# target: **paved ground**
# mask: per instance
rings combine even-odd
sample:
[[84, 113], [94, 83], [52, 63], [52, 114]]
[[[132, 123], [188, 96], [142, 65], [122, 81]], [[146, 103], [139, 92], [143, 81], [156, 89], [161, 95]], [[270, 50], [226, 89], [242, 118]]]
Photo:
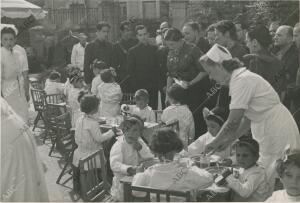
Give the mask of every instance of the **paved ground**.
[[[45, 144], [42, 142], [43, 130], [36, 127], [34, 134], [37, 146], [40, 153], [41, 160], [42, 160], [45, 166], [46, 170], [45, 174], [46, 182], [48, 188], [49, 198], [51, 202], [83, 202], [72, 190], [72, 182], [71, 175], [67, 173], [67, 174], [63, 176], [60, 182], [62, 184], [56, 184], [56, 180], [60, 173], [64, 165], [64, 162], [61, 155], [56, 151], [53, 152], [51, 156], [52, 157], [48, 156], [51, 144], [50, 140], [46, 140]], [[35, 117], [36, 113], [34, 111], [32, 105], [30, 109], [30, 114], [31, 122]]]

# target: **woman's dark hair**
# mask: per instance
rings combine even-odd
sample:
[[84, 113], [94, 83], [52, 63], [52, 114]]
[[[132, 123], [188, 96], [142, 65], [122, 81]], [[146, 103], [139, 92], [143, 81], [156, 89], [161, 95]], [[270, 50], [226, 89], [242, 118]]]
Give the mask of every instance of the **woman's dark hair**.
[[270, 47], [269, 46], [272, 42], [272, 36], [270, 34], [268, 29], [263, 25], [258, 25], [250, 27], [248, 33], [248, 37], [252, 40], [256, 39], [261, 46], [266, 49], [266, 48]]
[[99, 99], [94, 95], [86, 95], [82, 97], [80, 101], [80, 110], [85, 113], [88, 114], [89, 114], [95, 110], [96, 109], [98, 109], [99, 103]]
[[177, 29], [175, 28], [171, 28], [167, 30], [164, 37], [164, 40], [170, 41], [174, 41], [177, 42], [184, 38], [183, 34]]
[[16, 33], [14, 29], [10, 27], [6, 27], [2, 28], [1, 32], [1, 36], [3, 36], [5, 34], [11, 34], [15, 37], [16, 37]]
[[52, 71], [49, 76], [49, 79], [52, 80], [56, 80], [61, 78], [61, 74], [60, 73], [56, 71]]
[[92, 69], [97, 69], [102, 70], [107, 69], [110, 67], [103, 61], [99, 60], [95, 60], [93, 63], [92, 67], [94, 68]]
[[237, 35], [236, 28], [233, 22], [229, 20], [224, 20], [217, 22], [215, 25], [215, 29], [216, 29], [222, 33], [225, 34], [227, 32], [229, 32], [230, 37], [232, 40], [236, 40], [238, 39]]
[[222, 65], [224, 68], [225, 69], [229, 72], [231, 72], [236, 69], [241, 68], [243, 65], [243, 63], [236, 58], [232, 58], [234, 59], [224, 60], [222, 63]]
[[186, 104], [185, 95], [186, 97], [185, 91], [181, 86], [175, 83], [174, 83], [168, 88], [167, 93], [168, 96], [181, 104]]
[[107, 27], [110, 28], [111, 27], [108, 22], [102, 21], [98, 23], [96, 27], [97, 31], [101, 31], [103, 27]]
[[100, 74], [101, 78], [104, 83], [109, 83], [113, 81], [114, 76], [111, 70], [109, 69], [105, 69], [101, 71]]
[[296, 151], [292, 152], [283, 159], [280, 159], [276, 161], [276, 169], [275, 167], [277, 174], [278, 172], [279, 177], [283, 178], [282, 177], [285, 171], [289, 166], [294, 165], [300, 168], [300, 151]]
[[130, 115], [125, 117], [123, 122], [121, 123], [120, 128], [125, 131], [129, 130], [132, 126], [139, 125], [142, 129], [144, 126], [144, 122], [141, 117], [140, 117], [137, 115]]
[[157, 131], [154, 134], [150, 144], [150, 148], [155, 154], [164, 155], [170, 152], [174, 151], [178, 152], [182, 151], [183, 147], [183, 144], [176, 132], [168, 128], [162, 128]]
[[258, 160], [259, 156], [259, 144], [256, 140], [251, 138], [247, 138], [247, 140], [245, 137], [245, 139], [237, 141], [234, 145], [235, 148], [240, 147], [246, 147], [251, 151], [254, 156], [255, 156], [256, 160]]

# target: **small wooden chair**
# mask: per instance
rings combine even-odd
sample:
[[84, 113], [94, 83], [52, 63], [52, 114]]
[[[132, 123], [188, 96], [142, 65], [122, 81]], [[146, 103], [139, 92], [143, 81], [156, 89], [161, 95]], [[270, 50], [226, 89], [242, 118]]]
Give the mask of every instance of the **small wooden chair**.
[[126, 201], [133, 201], [136, 199], [138, 199], [138, 201], [141, 201], [141, 198], [134, 197], [132, 194], [132, 192], [146, 192], [146, 196], [144, 197], [142, 201], [149, 202], [151, 202], [152, 198], [154, 197], [154, 195], [150, 195], [155, 193], [155, 202], [159, 202], [161, 201], [166, 202], [170, 202], [172, 196], [173, 197], [179, 197], [186, 200], [184, 201], [186, 202], [190, 202], [192, 198], [191, 197], [191, 192], [189, 191], [182, 191], [164, 190], [147, 187], [137, 186], [132, 186], [130, 187], [131, 191], [129, 193], [131, 197], [130, 198], [129, 200], [123, 200]]
[[133, 105], [135, 104], [134, 95], [133, 93], [123, 93], [123, 95], [122, 99], [121, 104], [126, 104]]
[[45, 104], [44, 100], [46, 95], [44, 91], [42, 90], [36, 89], [32, 89], [31, 87], [30, 92], [31, 90], [31, 95], [35, 111], [37, 112], [37, 115], [34, 121], [33, 132], [37, 126], [38, 122], [41, 120], [45, 123], [45, 119], [43, 115], [44, 107], [45, 109]]
[[62, 94], [48, 94], [50, 95], [46, 95], [45, 99], [45, 103], [48, 104], [57, 104], [61, 103], [65, 101], [65, 96]]
[[[107, 180], [106, 161], [105, 163], [104, 155], [104, 151], [105, 150], [101, 149], [86, 157], [79, 160], [80, 178], [81, 191], [82, 199], [85, 201], [100, 201], [107, 197], [109, 194], [110, 185]], [[97, 168], [97, 158], [99, 162], [99, 158], [100, 159], [101, 169], [101, 174]]]

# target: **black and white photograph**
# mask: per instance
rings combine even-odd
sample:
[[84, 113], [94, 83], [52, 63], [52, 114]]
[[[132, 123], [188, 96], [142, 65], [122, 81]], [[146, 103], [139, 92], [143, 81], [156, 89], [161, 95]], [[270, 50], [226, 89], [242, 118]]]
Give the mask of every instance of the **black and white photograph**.
[[1, 197], [0, 202], [300, 202], [300, 0], [0, 0], [1, 16], [1, 161]]

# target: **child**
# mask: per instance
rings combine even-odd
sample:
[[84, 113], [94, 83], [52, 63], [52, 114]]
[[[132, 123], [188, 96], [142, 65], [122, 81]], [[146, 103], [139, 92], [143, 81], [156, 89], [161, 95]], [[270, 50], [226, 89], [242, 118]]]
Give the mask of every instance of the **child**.
[[83, 77], [79, 75], [75, 74], [70, 77], [70, 84], [72, 85], [69, 91], [67, 100], [67, 104], [70, 109], [71, 113], [72, 125], [72, 127], [76, 127], [75, 126], [76, 121], [80, 114], [80, 104], [78, 100], [79, 95], [81, 91], [84, 91], [84, 84]]
[[[134, 186], [141, 186], [155, 188], [165, 190], [186, 191], [188, 190], [196, 192], [197, 189], [203, 189], [211, 186], [213, 182], [213, 178], [211, 174], [206, 171], [195, 166], [189, 166], [179, 161], [175, 161], [174, 157], [178, 153], [183, 149], [183, 145], [182, 141], [174, 131], [167, 128], [163, 128], [158, 130], [151, 141], [150, 148], [154, 154], [158, 156], [160, 163], [159, 163], [148, 168], [145, 172], [136, 174], [133, 179], [132, 184]], [[133, 194], [136, 196], [146, 196], [138, 192]]]
[[238, 141], [235, 145], [236, 154], [236, 158], [237, 164], [241, 167], [239, 171], [239, 177], [234, 177], [231, 173], [226, 179], [227, 187], [231, 188], [234, 192], [233, 197], [233, 201], [262, 202], [266, 200], [270, 195], [270, 187], [268, 183], [265, 169], [260, 166], [256, 163], [259, 157], [259, 145], [257, 141], [253, 139], [243, 139], [242, 141]]
[[137, 115], [142, 118], [145, 122], [152, 122], [152, 123], [156, 122], [155, 115], [155, 114], [151, 107], [149, 105], [148, 107], [149, 100], [149, 96], [148, 91], [144, 89], [139, 89], [141, 90], [137, 90], [134, 97], [135, 99], [136, 105], [125, 105], [124, 107], [124, 111], [127, 112], [131, 114]]
[[100, 75], [101, 70], [107, 69], [108, 67], [106, 63], [100, 60], [96, 60], [93, 64], [93, 72], [95, 76], [92, 81], [91, 89], [91, 93], [95, 95], [99, 98], [98, 91], [98, 86], [103, 82]]
[[110, 152], [110, 165], [112, 170], [114, 174], [113, 182], [111, 190], [111, 193], [114, 199], [119, 201], [123, 201], [124, 196], [123, 195], [123, 188], [121, 182], [120, 184], [120, 179], [127, 175], [131, 175], [131, 176], [135, 174], [137, 170], [137, 166], [143, 161], [149, 159], [153, 159], [154, 157], [147, 146], [144, 142], [140, 137], [142, 135], [143, 127], [143, 123], [142, 119], [135, 115], [130, 116], [123, 121], [121, 125], [121, 128], [125, 136], [120, 136], [114, 144]]
[[266, 202], [300, 202], [300, 151], [292, 151], [288, 153], [287, 153], [286, 157], [282, 160], [278, 160], [276, 164], [276, 170], [281, 180], [285, 189], [273, 192], [272, 196], [266, 200], [268, 201]]
[[54, 94], [63, 94], [64, 90], [64, 84], [60, 82], [61, 74], [56, 71], [52, 71], [50, 74], [49, 78], [46, 80], [45, 85], [44, 91], [45, 91], [47, 95]]
[[[216, 136], [220, 130], [222, 126], [227, 119], [228, 115], [228, 113], [226, 113], [225, 109], [221, 107], [216, 107], [210, 111], [206, 108], [203, 109], [203, 112], [205, 120], [207, 127], [207, 132], [192, 143], [188, 146], [188, 155], [195, 155], [203, 153], [205, 149], [206, 144], [210, 143]], [[221, 152], [215, 153], [215, 155], [217, 155], [224, 159], [230, 157], [230, 148], [227, 148], [227, 149]]]
[[190, 144], [194, 139], [195, 133], [195, 129], [193, 116], [190, 110], [186, 104], [184, 104], [185, 93], [184, 89], [180, 86], [174, 82], [167, 91], [168, 99], [171, 105], [165, 109], [164, 110], [161, 117], [162, 122], [167, 123], [168, 123], [174, 120], [178, 120], [179, 122], [179, 136], [183, 142], [184, 148], [185, 149], [187, 149], [188, 144]]
[[[74, 152], [73, 161], [73, 187], [76, 192], [80, 192], [80, 175], [78, 166], [79, 160], [102, 148], [102, 142], [110, 139], [116, 134], [111, 130], [102, 134], [96, 116], [98, 111], [99, 101], [94, 95], [86, 95], [81, 98], [80, 106], [80, 110], [83, 112], [76, 122], [75, 129], [75, 141], [78, 147]], [[99, 169], [101, 168], [100, 159], [97, 159], [96, 165]]]
[[101, 102], [100, 103], [100, 116], [105, 117], [115, 117], [120, 114], [120, 103], [122, 98], [122, 94], [120, 86], [115, 82], [115, 77], [112, 70], [110, 69], [105, 69], [107, 70], [102, 70], [100, 74], [102, 79], [103, 83], [98, 86], [98, 91], [100, 98]]

